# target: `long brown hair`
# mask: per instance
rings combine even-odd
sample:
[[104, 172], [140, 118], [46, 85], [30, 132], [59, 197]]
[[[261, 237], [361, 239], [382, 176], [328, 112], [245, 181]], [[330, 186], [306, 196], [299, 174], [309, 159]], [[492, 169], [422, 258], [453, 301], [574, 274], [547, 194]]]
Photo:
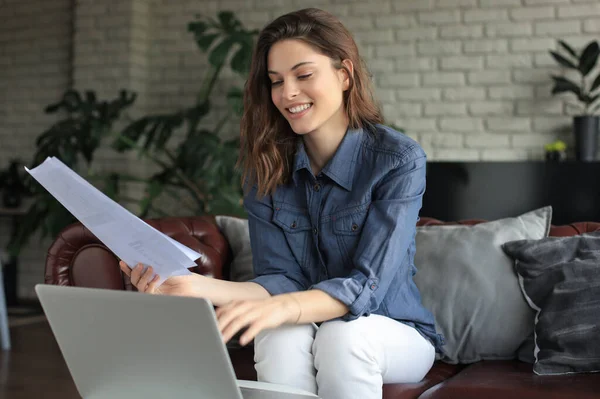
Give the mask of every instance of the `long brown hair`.
[[[238, 163], [243, 169], [243, 180], [248, 188], [256, 184], [259, 195], [273, 194], [277, 186], [289, 182], [297, 143], [297, 137], [284, 117], [271, 101], [271, 84], [268, 76], [267, 59], [270, 48], [278, 41], [286, 39], [299, 39], [310, 45], [317, 51], [331, 58], [333, 66], [337, 69], [345, 68], [350, 78], [350, 86], [344, 93], [344, 105], [350, 128], [365, 128], [384, 121], [379, 105], [374, 99], [368, 70], [359, 54], [357, 46], [351, 34], [336, 17], [325, 11], [314, 8], [307, 8], [280, 16], [269, 24], [261, 31], [254, 51], [249, 76], [244, 88], [244, 110], [241, 122], [241, 149]], [[348, 58], [353, 64], [353, 75], [341, 62]]]

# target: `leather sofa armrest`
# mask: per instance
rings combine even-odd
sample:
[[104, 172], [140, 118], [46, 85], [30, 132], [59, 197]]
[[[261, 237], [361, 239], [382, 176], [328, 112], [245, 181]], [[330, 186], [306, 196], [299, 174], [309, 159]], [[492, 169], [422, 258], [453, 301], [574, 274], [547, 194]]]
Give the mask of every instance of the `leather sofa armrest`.
[[[48, 251], [45, 267], [45, 284], [76, 286], [125, 290], [135, 290], [128, 278], [120, 270], [117, 257], [96, 237], [80, 223], [75, 223], [65, 228], [53, 242]], [[204, 255], [196, 262], [196, 266], [189, 269], [190, 271], [220, 279], [226, 277], [231, 257], [231, 250], [227, 241], [217, 226], [213, 216], [195, 216], [191, 217], [171, 217], [145, 220], [148, 224], [184, 245]]]

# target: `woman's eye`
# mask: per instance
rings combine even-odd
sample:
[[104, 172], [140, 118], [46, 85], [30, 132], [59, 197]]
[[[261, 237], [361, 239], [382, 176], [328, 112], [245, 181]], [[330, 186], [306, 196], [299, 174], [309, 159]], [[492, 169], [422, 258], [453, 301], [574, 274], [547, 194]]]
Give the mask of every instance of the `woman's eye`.
[[278, 86], [282, 84], [282, 81], [273, 81], [275, 82], [271, 82], [271, 86], [274, 87]]
[[301, 75], [297, 78], [302, 79], [306, 79], [312, 76], [312, 74], [307, 74], [305, 75]]

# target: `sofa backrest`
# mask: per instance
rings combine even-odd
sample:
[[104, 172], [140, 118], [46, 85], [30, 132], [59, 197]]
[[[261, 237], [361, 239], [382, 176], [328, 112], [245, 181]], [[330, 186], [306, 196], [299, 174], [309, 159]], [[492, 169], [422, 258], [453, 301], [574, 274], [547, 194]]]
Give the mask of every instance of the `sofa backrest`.
[[[123, 290], [134, 290], [128, 278], [120, 270], [117, 257], [94, 235], [80, 223], [75, 223], [65, 228], [54, 241], [48, 251], [45, 268], [45, 284], [77, 286]], [[193, 272], [218, 278], [222, 278], [227, 272], [227, 266], [230, 262], [231, 254], [229, 244], [219, 230], [213, 216], [197, 216], [193, 217], [173, 217], [145, 220], [148, 224], [179, 242], [204, 255], [203, 257], [196, 261], [197, 266], [189, 270]]]
[[[48, 251], [45, 268], [45, 284], [51, 284], [127, 290], [133, 290], [128, 277], [121, 273], [117, 258], [105, 245], [80, 223], [75, 223], [65, 228], [54, 241]], [[205, 255], [196, 262], [197, 266], [189, 270], [197, 273], [218, 278], [228, 278], [230, 264], [232, 256], [229, 244], [217, 226], [214, 216], [196, 216], [192, 217], [173, 217], [145, 220], [153, 227], [194, 250]], [[567, 236], [600, 230], [600, 223], [581, 222], [562, 226], [552, 226], [550, 236]], [[429, 225], [476, 224], [486, 221], [480, 219], [466, 220], [455, 222], [444, 222], [431, 218], [424, 217], [419, 221], [418, 226]]]

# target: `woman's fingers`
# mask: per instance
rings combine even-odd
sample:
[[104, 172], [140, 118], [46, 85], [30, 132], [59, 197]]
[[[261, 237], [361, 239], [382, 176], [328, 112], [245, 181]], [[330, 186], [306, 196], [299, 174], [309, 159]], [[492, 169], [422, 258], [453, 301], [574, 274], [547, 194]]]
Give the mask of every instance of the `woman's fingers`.
[[239, 331], [245, 327], [255, 322], [255, 320], [259, 317], [256, 311], [252, 311], [250, 312], [245, 312], [239, 315], [230, 322], [222, 331], [223, 341], [227, 342]]
[[147, 287], [145, 292], [152, 294], [154, 294], [156, 289], [156, 286], [159, 280], [159, 274], [155, 275], [149, 283]]
[[154, 293], [157, 284], [159, 280], [159, 276], [157, 275], [153, 276], [153, 269], [150, 265], [146, 271], [143, 270], [143, 266], [141, 263], [137, 264], [134, 268], [130, 268], [123, 260], [119, 261], [120, 268], [130, 279], [132, 284], [141, 292]]
[[248, 329], [242, 334], [239, 341], [240, 345], [244, 346], [250, 342], [263, 330], [271, 327], [268, 325], [268, 321], [262, 319], [258, 319], [249, 325]]
[[150, 282], [154, 276], [153, 269], [150, 265], [141, 275], [140, 279], [138, 280], [137, 285], [138, 291], [145, 292], [146, 292], [147, 288], [147, 286]]
[[229, 312], [230, 310], [235, 308], [243, 302], [239, 301], [233, 301], [228, 303], [217, 308], [215, 312], [218, 319], [220, 319], [222, 315]]
[[143, 268], [142, 264], [138, 264], [133, 268], [132, 269], [130, 277], [131, 281], [131, 282], [135, 287], [139, 289], [138, 284], [142, 274]]
[[256, 307], [256, 303], [250, 302], [239, 302], [227, 305], [227, 309], [219, 309], [218, 324], [224, 340], [226, 342], [232, 337], [241, 329], [250, 323], [256, 317], [256, 313], [254, 307]]
[[127, 264], [125, 262], [121, 260], [119, 263], [120, 267], [121, 270], [129, 277], [131, 277], [131, 270]]
[[250, 307], [251, 307], [250, 302], [244, 301], [234, 301], [236, 302], [231, 302], [221, 307], [216, 310], [216, 314], [218, 321], [218, 325], [221, 332], [226, 328], [229, 323], [240, 315], [249, 311]]

